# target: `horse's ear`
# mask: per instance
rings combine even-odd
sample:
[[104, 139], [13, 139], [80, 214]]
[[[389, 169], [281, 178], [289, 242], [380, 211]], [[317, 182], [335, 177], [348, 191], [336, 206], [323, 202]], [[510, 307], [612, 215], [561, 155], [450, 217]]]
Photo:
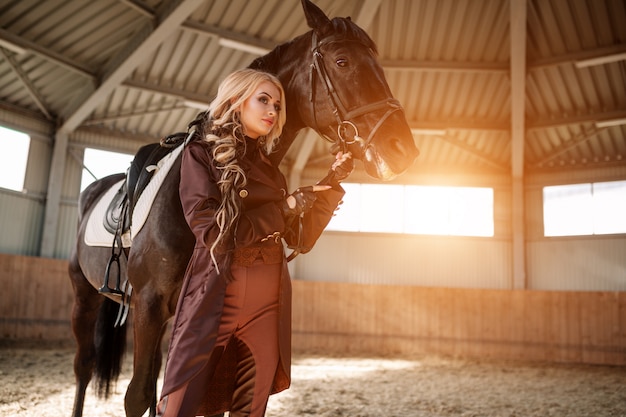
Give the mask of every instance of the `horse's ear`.
[[330, 19], [327, 17], [323, 11], [309, 0], [301, 0], [308, 26], [312, 29], [319, 35], [322, 36], [331, 23]]

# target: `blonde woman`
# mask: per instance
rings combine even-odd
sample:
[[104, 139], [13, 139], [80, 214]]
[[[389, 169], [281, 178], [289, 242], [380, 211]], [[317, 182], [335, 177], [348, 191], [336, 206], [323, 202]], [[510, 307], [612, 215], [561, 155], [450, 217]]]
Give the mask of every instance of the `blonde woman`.
[[285, 176], [267, 159], [280, 137], [285, 120], [285, 94], [279, 81], [273, 75], [246, 68], [231, 74], [221, 83], [216, 97], [209, 106], [209, 115], [201, 122], [194, 139], [184, 149], [181, 169], [180, 196], [185, 218], [196, 238], [196, 244], [186, 272], [175, 315], [158, 415], [165, 417], [211, 415], [229, 411], [231, 416], [264, 416], [269, 395], [287, 389], [290, 383], [291, 288], [282, 239], [293, 245], [304, 236], [308, 241], [315, 241], [332, 216], [344, 193], [337, 180], [345, 177], [353, 169], [349, 155], [339, 155], [333, 166], [335, 174], [329, 185], [313, 185], [288, 194]]

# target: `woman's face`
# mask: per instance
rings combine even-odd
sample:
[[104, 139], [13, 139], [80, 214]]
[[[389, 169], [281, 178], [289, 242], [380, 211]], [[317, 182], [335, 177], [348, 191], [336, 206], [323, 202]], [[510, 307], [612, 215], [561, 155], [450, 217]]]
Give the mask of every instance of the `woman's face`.
[[280, 91], [272, 82], [266, 81], [261, 83], [252, 95], [242, 104], [241, 113], [241, 119], [244, 134], [253, 139], [257, 139], [258, 137], [267, 135], [278, 121], [279, 114], [282, 109], [280, 99]]

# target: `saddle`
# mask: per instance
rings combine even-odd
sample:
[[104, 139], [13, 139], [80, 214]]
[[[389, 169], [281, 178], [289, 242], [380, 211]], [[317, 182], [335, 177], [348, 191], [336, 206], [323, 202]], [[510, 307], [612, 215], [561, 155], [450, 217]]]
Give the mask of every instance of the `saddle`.
[[[190, 133], [184, 132], [178, 132], [167, 136], [158, 143], [149, 144], [140, 148], [128, 168], [126, 178], [110, 203], [105, 213], [103, 221], [104, 226], [107, 231], [118, 237], [127, 232], [131, 228], [133, 210], [139, 198], [151, 179], [159, 161], [183, 143]], [[208, 115], [208, 111], [198, 113], [196, 117], [188, 126], [188, 132], [194, 131]]]
[[188, 133], [180, 132], [168, 136], [158, 143], [154, 143], [146, 145], [140, 148], [136, 154], [127, 171], [125, 180], [122, 184], [110, 203], [105, 213], [103, 220], [103, 225], [108, 232], [114, 235], [126, 233], [130, 228], [134, 208], [142, 193], [150, 181], [160, 160], [183, 143]]
[[[197, 127], [207, 115], [207, 111], [197, 114], [197, 118], [188, 125], [189, 131], [175, 133], [163, 138], [160, 142], [146, 145], [139, 149], [129, 167], [124, 181], [107, 208], [103, 221], [104, 228], [114, 235], [110, 258], [105, 269], [103, 285], [99, 288], [99, 293], [120, 299], [120, 306], [114, 327], [120, 327], [125, 323], [130, 306], [130, 299], [132, 291], [132, 285], [126, 280], [122, 284], [122, 278], [120, 258], [123, 254], [129, 256], [122, 246], [122, 235], [131, 229], [133, 210], [141, 195], [152, 178], [158, 162], [182, 144], [195, 133]], [[115, 287], [109, 287], [109, 281], [112, 273], [115, 273]]]
[[[108, 206], [103, 219], [103, 225], [114, 237], [111, 249], [111, 254], [105, 270], [103, 284], [99, 289], [99, 293], [107, 295], [115, 299], [120, 299], [120, 309], [115, 323], [115, 327], [121, 326], [125, 323], [130, 306], [130, 296], [133, 288], [127, 280], [122, 283], [122, 273], [120, 261], [121, 256], [129, 254], [123, 249], [122, 236], [131, 228], [133, 210], [139, 198], [151, 179], [157, 167], [157, 163], [170, 152], [182, 144], [187, 136], [187, 133], [175, 133], [167, 137], [160, 142], [146, 145], [139, 149], [128, 170], [124, 181]], [[115, 281], [114, 287], [109, 286], [109, 281], [113, 273]]]

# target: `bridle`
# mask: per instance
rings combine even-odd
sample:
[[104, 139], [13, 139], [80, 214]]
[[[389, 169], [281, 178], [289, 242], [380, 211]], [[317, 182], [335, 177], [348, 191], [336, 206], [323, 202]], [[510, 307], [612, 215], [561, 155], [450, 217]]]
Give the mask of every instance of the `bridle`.
[[[357, 40], [346, 40], [333, 35], [318, 40], [317, 35], [314, 31], [312, 37], [312, 48], [313, 60], [311, 66], [310, 78], [311, 86], [310, 98], [313, 123], [318, 127], [316, 131], [320, 132], [316, 116], [315, 107], [315, 74], [320, 79], [330, 101], [333, 113], [337, 122], [338, 145], [346, 152], [348, 145], [358, 143], [363, 153], [370, 144], [376, 132], [381, 126], [395, 111], [404, 111], [398, 100], [391, 96], [379, 101], [354, 108], [348, 109], [339, 95], [324, 66], [323, 55], [320, 48], [325, 45], [336, 42], [343, 42], [350, 41], [363, 44]], [[358, 128], [352, 120], [360, 116], [380, 110], [387, 110], [378, 121], [365, 140], [359, 136]], [[347, 129], [351, 127], [354, 131], [352, 138], [345, 138]], [[322, 134], [325, 139], [333, 143], [332, 139]]]

